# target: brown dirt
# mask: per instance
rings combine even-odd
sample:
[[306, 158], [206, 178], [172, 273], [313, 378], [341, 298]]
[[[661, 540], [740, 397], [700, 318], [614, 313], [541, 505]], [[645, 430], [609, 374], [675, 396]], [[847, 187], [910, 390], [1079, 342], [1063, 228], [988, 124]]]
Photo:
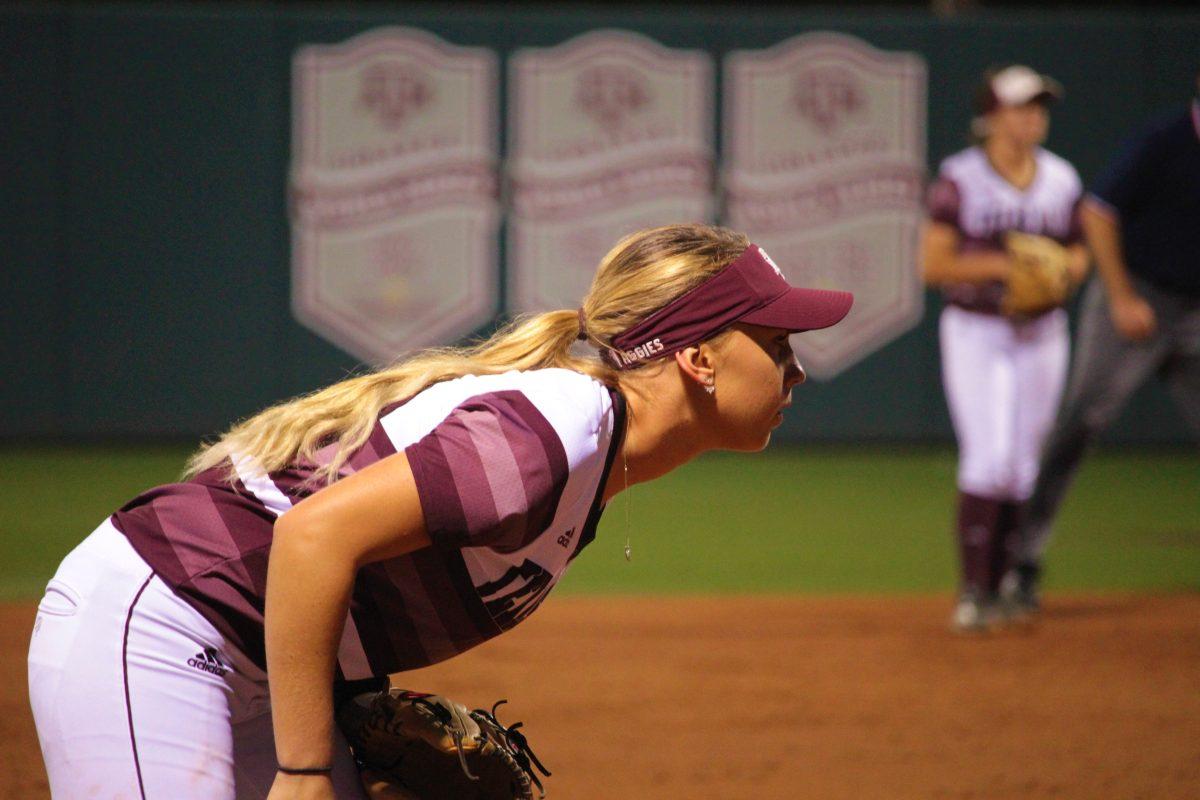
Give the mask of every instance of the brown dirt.
[[[473, 706], [508, 697], [502, 720], [522, 719], [540, 757], [556, 774], [546, 782], [551, 800], [841, 798], [930, 799], [1041, 798], [1200, 798], [1200, 595], [1159, 596], [1052, 597], [1040, 625], [975, 639], [956, 637], [945, 629], [950, 604], [946, 598], [749, 598], [639, 599], [555, 598], [519, 629], [456, 660], [405, 677], [406, 685], [443, 692]], [[0, 797], [29, 800], [48, 796], [26, 698], [23, 659], [33, 608], [0, 605], [0, 678], [7, 689], [0, 704]]]

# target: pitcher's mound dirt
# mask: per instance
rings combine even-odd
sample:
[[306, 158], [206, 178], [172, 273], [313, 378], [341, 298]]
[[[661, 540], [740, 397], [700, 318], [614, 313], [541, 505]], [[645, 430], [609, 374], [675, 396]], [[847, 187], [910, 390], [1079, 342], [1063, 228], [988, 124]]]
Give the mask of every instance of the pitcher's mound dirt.
[[[635, 598], [555, 597], [518, 629], [458, 659], [404, 677], [408, 687], [441, 692], [475, 707], [508, 697], [499, 715], [508, 723], [521, 719], [538, 755], [555, 774], [547, 782], [549, 800], [709, 799], [922, 800], [949, 798], [1088, 798], [1200, 798], [1200, 595], [1163, 596], [1052, 596], [1037, 627], [966, 639], [947, 632], [950, 598]], [[6, 688], [0, 706], [0, 797], [30, 800], [49, 796], [26, 698], [24, 659], [33, 606], [0, 606], [0, 679]]]

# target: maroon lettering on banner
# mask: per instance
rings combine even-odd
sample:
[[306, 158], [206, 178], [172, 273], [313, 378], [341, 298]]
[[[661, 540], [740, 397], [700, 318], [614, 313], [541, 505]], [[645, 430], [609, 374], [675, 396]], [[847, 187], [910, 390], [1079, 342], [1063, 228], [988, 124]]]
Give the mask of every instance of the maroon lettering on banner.
[[315, 332], [365, 361], [385, 362], [417, 347], [454, 342], [492, 318], [498, 284], [498, 66], [492, 50], [453, 46], [424, 31], [383, 27], [335, 45], [309, 45], [298, 50], [293, 61], [293, 157], [289, 200], [292, 213], [292, 307], [297, 318]]
[[923, 59], [916, 54], [883, 52], [854, 37], [829, 33], [802, 34], [763, 51], [732, 51], [724, 65], [723, 168], [726, 223], [744, 231], [773, 255], [790, 281], [798, 285], [854, 291], [855, 306], [839, 326], [794, 337], [793, 345], [808, 374], [819, 379], [830, 379], [917, 324], [923, 315], [924, 291], [917, 272], [917, 235], [922, 215], [921, 189], [925, 173], [926, 70]]
[[576, 307], [587, 289], [600, 259], [619, 238], [641, 228], [680, 222], [711, 221], [713, 214], [713, 68], [710, 56], [702, 52], [667, 49], [642, 35], [606, 29], [583, 35], [556, 47], [519, 49], [510, 60], [508, 137], [512, 211], [508, 224], [508, 271], [510, 308], [516, 312]]

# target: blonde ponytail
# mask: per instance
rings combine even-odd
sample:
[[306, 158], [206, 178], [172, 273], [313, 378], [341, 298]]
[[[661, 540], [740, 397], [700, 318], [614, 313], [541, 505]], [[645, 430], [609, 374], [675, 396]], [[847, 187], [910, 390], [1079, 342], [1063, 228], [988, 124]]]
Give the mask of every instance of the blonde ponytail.
[[[269, 408], [233, 426], [220, 439], [197, 452], [188, 462], [185, 478], [227, 463], [227, 479], [235, 479], [231, 460], [250, 456], [258, 468], [271, 473], [299, 461], [314, 462], [318, 449], [337, 443], [334, 459], [314, 473], [313, 481], [333, 482], [347, 459], [367, 441], [384, 406], [412, 397], [432, 384], [470, 374], [479, 375], [560, 367], [587, 375], [615, 387], [618, 373], [594, 355], [579, 355], [571, 350], [580, 332], [581, 315], [575, 310], [558, 310], [517, 319], [484, 341], [471, 346], [429, 349], [398, 363]], [[731, 262], [749, 243], [743, 234], [708, 225], [678, 225], [641, 231], [622, 240], [605, 256], [582, 306], [586, 340], [600, 349], [609, 347], [613, 338]]]
[[271, 473], [299, 460], [313, 461], [316, 451], [336, 440], [339, 446], [334, 459], [315, 473], [314, 480], [332, 482], [347, 458], [367, 441], [381, 408], [412, 396], [434, 383], [470, 374], [496, 374], [508, 371], [557, 367], [577, 371], [609, 383], [616, 381], [612, 369], [599, 360], [570, 353], [579, 331], [577, 311], [560, 310], [517, 319], [482, 343], [467, 347], [430, 349], [400, 363], [369, 374], [351, 378], [308, 395], [273, 406], [233, 426], [216, 442], [200, 450], [189, 460], [185, 478], [222, 464], [227, 459], [251, 455], [257, 467]]

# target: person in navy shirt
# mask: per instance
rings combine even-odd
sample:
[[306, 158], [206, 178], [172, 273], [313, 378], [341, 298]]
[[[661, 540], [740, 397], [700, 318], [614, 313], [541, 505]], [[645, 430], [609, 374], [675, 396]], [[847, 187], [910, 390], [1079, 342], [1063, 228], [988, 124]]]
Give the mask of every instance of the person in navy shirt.
[[1025, 515], [1016, 566], [1001, 586], [1008, 601], [1030, 612], [1037, 610], [1042, 560], [1056, 514], [1088, 445], [1115, 420], [1131, 395], [1154, 374], [1162, 375], [1186, 423], [1200, 440], [1200, 79], [1197, 75], [1197, 94], [1186, 110], [1154, 122], [1129, 141], [1085, 200], [1081, 222], [1100, 277], [1084, 294], [1074, 350], [1077, 355], [1062, 406], [1042, 454], [1039, 478]]

